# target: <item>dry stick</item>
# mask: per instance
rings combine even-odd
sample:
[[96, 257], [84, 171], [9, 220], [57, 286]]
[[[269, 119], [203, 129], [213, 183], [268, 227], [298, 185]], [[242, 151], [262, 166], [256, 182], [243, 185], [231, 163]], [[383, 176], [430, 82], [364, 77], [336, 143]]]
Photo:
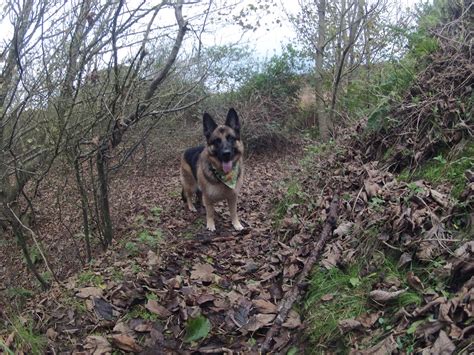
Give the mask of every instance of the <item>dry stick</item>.
[[37, 239], [37, 237], [34, 231], [23, 223], [20, 219], [15, 213], [8, 203], [7, 205], [10, 210], [10, 211], [19, 224], [25, 229], [30, 232], [32, 238], [38, 251], [39, 251], [40, 255], [45, 263], [45, 265], [48, 270], [51, 274], [56, 282], [61, 286], [63, 286], [63, 285], [57, 277], [56, 275], [51, 268], [47, 259]]
[[261, 346], [260, 353], [266, 353], [269, 351], [271, 342], [281, 326], [286, 319], [293, 305], [299, 297], [299, 293], [306, 281], [305, 280], [324, 247], [326, 242], [331, 236], [336, 224], [339, 201], [337, 194], [336, 193], [331, 203], [329, 213], [319, 239], [305, 264], [294, 285], [285, 295], [278, 307], [278, 314], [271, 328], [267, 333], [264, 341]]

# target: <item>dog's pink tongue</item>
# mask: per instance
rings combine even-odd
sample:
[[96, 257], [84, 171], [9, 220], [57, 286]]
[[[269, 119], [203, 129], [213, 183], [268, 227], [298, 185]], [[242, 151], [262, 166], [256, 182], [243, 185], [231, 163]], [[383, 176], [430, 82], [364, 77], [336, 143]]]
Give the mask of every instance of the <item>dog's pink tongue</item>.
[[228, 161], [230, 162], [222, 162], [222, 167], [225, 174], [229, 173], [232, 169], [232, 161]]

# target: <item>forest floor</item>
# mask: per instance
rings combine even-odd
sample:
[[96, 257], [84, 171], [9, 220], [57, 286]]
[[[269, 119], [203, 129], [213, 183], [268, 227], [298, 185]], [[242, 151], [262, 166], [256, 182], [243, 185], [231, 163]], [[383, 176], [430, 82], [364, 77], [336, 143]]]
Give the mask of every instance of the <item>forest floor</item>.
[[[472, 348], [472, 304], [474, 285], [471, 277], [473, 246], [472, 237], [450, 231], [448, 218], [465, 215], [449, 195], [450, 184], [433, 185], [421, 179], [410, 183], [398, 179], [377, 161], [364, 162], [361, 153], [365, 146], [356, 142], [357, 128], [344, 133], [337, 143], [296, 145], [290, 153], [269, 153], [247, 157], [245, 180], [238, 207], [244, 230], [236, 233], [231, 227], [227, 206], [217, 206], [216, 233], [205, 231], [205, 212], [190, 213], [181, 201], [177, 156], [148, 170], [123, 173], [113, 179], [114, 218], [116, 222], [116, 239], [110, 248], [76, 274], [53, 286], [51, 290], [29, 300], [21, 317], [8, 320], [10, 324], [0, 335], [9, 348], [28, 353], [61, 352], [104, 354], [119, 351], [147, 353], [258, 353], [264, 350], [274, 353], [345, 351], [361, 354], [424, 351], [452, 353], [456, 348], [462, 352]], [[457, 228], [464, 228], [457, 217]], [[466, 191], [472, 192], [472, 181]]]
[[[104, 353], [111, 350], [110, 344], [119, 349], [155, 353], [198, 349], [203, 352], [242, 351], [247, 352], [255, 349], [276, 316], [278, 303], [291, 286], [309, 254], [312, 243], [309, 234], [286, 243], [274, 230], [274, 215], [278, 192], [284, 188], [283, 182], [291, 176], [301, 173], [300, 162], [303, 152], [298, 146], [291, 154], [270, 153], [252, 157], [246, 161], [245, 183], [240, 196], [238, 208], [241, 220], [246, 229], [236, 233], [232, 228], [227, 206], [222, 204], [217, 207], [216, 232], [210, 233], [205, 231], [205, 213], [202, 208], [197, 214], [186, 210], [181, 200], [178, 167], [179, 156], [148, 171], [147, 175], [138, 171], [114, 177], [112, 198], [116, 203], [114, 210], [117, 240], [105, 254], [100, 256], [78, 274], [69, 278], [35, 300], [31, 316], [40, 320], [39, 326], [48, 337], [51, 349], [58, 351], [71, 350]], [[300, 315], [293, 310], [276, 339], [278, 349], [286, 346], [302, 326]], [[111, 335], [108, 339], [98, 334]]]

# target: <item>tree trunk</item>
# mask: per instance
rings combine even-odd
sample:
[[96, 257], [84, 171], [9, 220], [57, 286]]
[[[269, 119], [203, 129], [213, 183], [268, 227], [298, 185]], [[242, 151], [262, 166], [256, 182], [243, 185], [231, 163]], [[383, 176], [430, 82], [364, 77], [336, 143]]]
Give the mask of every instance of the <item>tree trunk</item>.
[[106, 247], [111, 244], [113, 237], [113, 230], [111, 217], [110, 210], [108, 190], [107, 163], [106, 154], [108, 150], [101, 148], [97, 153], [96, 161], [96, 165], [98, 174], [98, 178], [99, 190], [98, 188], [99, 197], [100, 221], [103, 228], [103, 233], [105, 245]]
[[329, 122], [333, 124], [334, 119], [339, 87], [341, 82], [342, 75], [347, 61], [346, 59], [350, 51], [352, 51], [357, 40], [361, 32], [361, 23], [364, 15], [363, 2], [365, 0], [357, 0], [357, 6], [355, 10], [356, 13], [354, 19], [350, 24], [349, 40], [346, 44], [341, 56], [339, 63], [336, 63], [336, 72], [333, 83], [332, 88], [330, 109], [329, 116], [330, 117]]
[[90, 262], [92, 257], [91, 255], [90, 238], [89, 218], [88, 215], [89, 208], [88, 207], [87, 192], [82, 181], [80, 165], [77, 157], [74, 161], [74, 166], [76, 178], [76, 182], [80, 193], [81, 199], [81, 205], [83, 221], [84, 233], [85, 242], [87, 258], [87, 261]]
[[135, 111], [128, 116], [124, 121], [117, 119], [112, 129], [111, 134], [101, 139], [101, 144], [96, 156], [96, 166], [98, 174], [98, 182], [99, 186], [98, 193], [99, 206], [101, 216], [100, 221], [102, 225], [104, 238], [106, 246], [110, 244], [113, 238], [113, 231], [110, 211], [108, 189], [108, 164], [107, 157], [113, 148], [120, 144], [126, 131], [140, 120], [151, 105], [151, 101], [158, 88], [167, 77], [172, 67], [175, 62], [183, 40], [187, 30], [187, 24], [182, 15], [182, 10], [183, 0], [180, 0], [175, 6], [175, 15], [178, 26], [178, 33], [170, 53], [162, 68], [155, 77], [148, 88], [142, 102]]
[[325, 104], [323, 97], [323, 79], [324, 77], [323, 68], [324, 50], [326, 38], [326, 0], [319, 0], [318, 5], [318, 36], [315, 60], [316, 70], [316, 74], [315, 93], [316, 97], [315, 108], [317, 118], [320, 137], [322, 141], [328, 141], [330, 137], [328, 118], [326, 115]]

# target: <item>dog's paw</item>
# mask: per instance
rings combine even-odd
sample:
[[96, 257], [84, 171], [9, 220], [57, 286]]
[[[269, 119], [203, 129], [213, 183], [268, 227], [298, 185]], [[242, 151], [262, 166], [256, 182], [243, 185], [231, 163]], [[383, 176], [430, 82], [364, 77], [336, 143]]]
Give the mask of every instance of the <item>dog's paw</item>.
[[235, 230], [240, 231], [244, 229], [244, 227], [239, 223], [241, 222], [236, 221], [238, 222], [233, 223], [233, 226]]
[[207, 225], [207, 230], [211, 231], [212, 232], [216, 231], [216, 228], [214, 223], [210, 224], [209, 222]]
[[193, 206], [189, 206], [189, 210], [194, 213], [198, 212], [197, 211], [197, 209]]

